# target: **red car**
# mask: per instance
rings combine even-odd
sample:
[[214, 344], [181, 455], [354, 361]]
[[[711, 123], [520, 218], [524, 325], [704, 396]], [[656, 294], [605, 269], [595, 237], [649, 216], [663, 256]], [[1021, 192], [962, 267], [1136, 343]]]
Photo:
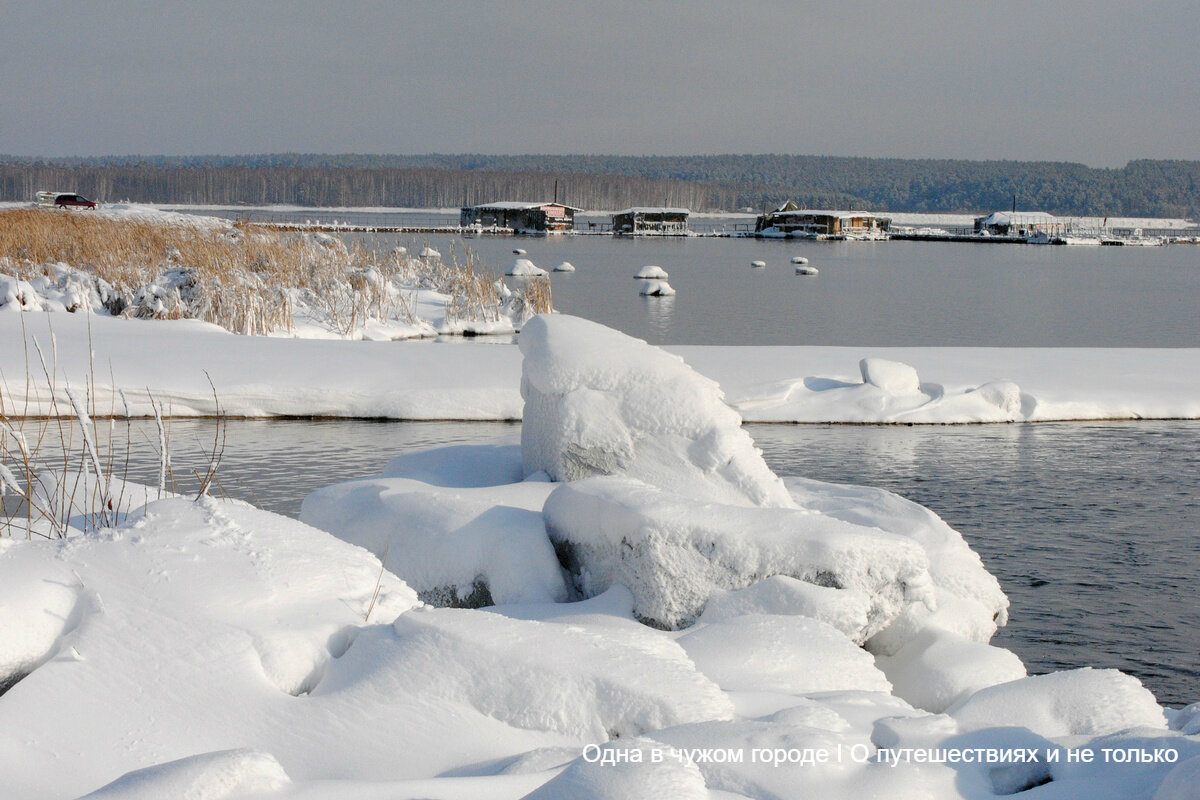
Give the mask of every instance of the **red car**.
[[97, 203], [82, 196], [74, 194], [58, 194], [54, 200], [54, 206], [61, 208], [76, 207], [96, 209]]

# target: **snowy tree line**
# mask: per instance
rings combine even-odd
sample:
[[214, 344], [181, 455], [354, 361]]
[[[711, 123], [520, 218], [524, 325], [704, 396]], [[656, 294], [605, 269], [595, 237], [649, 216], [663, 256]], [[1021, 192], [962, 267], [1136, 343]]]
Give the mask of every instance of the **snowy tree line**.
[[587, 209], [616, 209], [632, 205], [684, 206], [695, 210], [764, 209], [789, 198], [804, 206], [923, 212], [984, 212], [1011, 207], [1015, 196], [1018, 207], [1067, 215], [1200, 217], [1200, 161], [1133, 161], [1118, 170], [1061, 162], [884, 159], [781, 155], [630, 156], [350, 155], [266, 154], [249, 156], [131, 157], [36, 159], [0, 156], [0, 200], [29, 200], [38, 189], [72, 190], [104, 200], [192, 203], [289, 203], [298, 205], [452, 207], [500, 199], [551, 200], [557, 180], [560, 201]]
[[586, 209], [615, 209], [636, 205], [663, 205], [702, 209], [720, 201], [704, 183], [607, 175], [556, 175], [543, 172], [504, 172], [411, 168], [371, 168], [209, 165], [202, 166], [17, 164], [0, 164], [0, 200], [31, 200], [37, 191], [45, 189], [77, 192], [96, 200], [196, 204], [291, 204], [307, 206], [388, 206], [425, 208], [456, 207], [500, 200], [550, 201], [557, 194], [559, 201]]

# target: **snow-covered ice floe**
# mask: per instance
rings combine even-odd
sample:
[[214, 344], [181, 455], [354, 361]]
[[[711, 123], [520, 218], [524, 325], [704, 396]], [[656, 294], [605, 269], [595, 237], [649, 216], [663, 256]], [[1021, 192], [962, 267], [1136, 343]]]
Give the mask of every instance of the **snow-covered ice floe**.
[[[147, 388], [179, 416], [215, 414], [211, 375], [223, 413], [235, 416], [286, 415], [406, 419], [520, 420], [522, 356], [516, 347], [475, 343], [410, 342], [403, 344], [233, 336], [215, 326], [195, 321], [117, 319], [76, 314], [4, 314], [0, 305], [0, 372], [9, 409], [48, 416], [70, 406], [60, 391], [56, 410], [47, 391], [25, 385], [25, 373], [41, 374], [32, 340], [37, 339], [48, 355], [56, 349], [57, 373], [79, 385], [94, 374], [99, 407], [119, 416], [126, 412], [119, 393], [123, 390], [132, 415], [148, 415]], [[721, 385], [726, 403], [749, 422], [868, 423], [961, 423], [1112, 419], [1200, 419], [1200, 349], [707, 346], [673, 346], [666, 349]]]
[[[309, 495], [298, 522], [236, 502], [172, 497], [130, 510], [118, 526], [47, 539], [0, 538], [0, 776], [12, 797], [162, 798], [619, 798], [986, 798], [1033, 790], [1030, 798], [1192, 798], [1200, 763], [1200, 705], [1165, 710], [1131, 675], [1087, 668], [1029, 677], [1017, 656], [988, 642], [1008, 613], [1008, 601], [961, 536], [930, 511], [883, 490], [777, 477], [768, 469], [716, 385], [678, 357], [583, 320], [544, 315], [527, 326], [522, 338], [523, 439], [399, 456], [377, 477], [336, 484]], [[862, 375], [881, 390], [909, 392], [917, 376], [891, 363], [867, 362]]]

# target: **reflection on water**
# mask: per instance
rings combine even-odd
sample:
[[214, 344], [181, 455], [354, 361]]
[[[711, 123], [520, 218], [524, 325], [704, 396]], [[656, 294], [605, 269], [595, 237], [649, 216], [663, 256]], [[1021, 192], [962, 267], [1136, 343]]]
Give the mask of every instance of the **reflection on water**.
[[[1019, 653], [1032, 673], [1090, 665], [1119, 668], [1140, 677], [1165, 704], [1180, 705], [1200, 698], [1200, 609], [1194, 587], [1200, 568], [1200, 422], [1141, 422], [927, 427], [748, 425], [769, 464], [780, 474], [885, 487], [933, 509], [968, 540], [1012, 599], [1011, 622], [994, 641]], [[250, 420], [229, 422], [217, 491], [296, 517], [304, 496], [320, 486], [377, 473], [397, 453], [440, 445], [519, 436], [519, 423]], [[194, 470], [203, 471], [213, 444], [213, 421], [174, 420], [170, 425], [176, 489], [195, 492]], [[129, 433], [132, 479], [152, 484], [157, 480], [157, 435], [152, 422], [138, 421], [113, 428], [118, 443]]]
[[648, 296], [642, 298], [645, 307], [647, 324], [650, 330], [654, 332], [654, 339], [661, 340], [669, 335], [672, 327], [675, 303], [675, 296]]

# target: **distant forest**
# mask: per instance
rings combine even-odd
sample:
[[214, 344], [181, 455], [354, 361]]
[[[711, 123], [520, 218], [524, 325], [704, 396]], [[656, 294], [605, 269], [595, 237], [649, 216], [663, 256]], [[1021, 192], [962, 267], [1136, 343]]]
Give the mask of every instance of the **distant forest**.
[[333, 155], [273, 154], [245, 156], [144, 156], [42, 159], [0, 156], [0, 200], [29, 200], [41, 189], [77, 192], [99, 200], [171, 203], [330, 206], [452, 207], [497, 200], [551, 200], [558, 184], [558, 200], [585, 209], [612, 210], [634, 205], [682, 206], [698, 211], [762, 209], [792, 198], [802, 206], [904, 212], [974, 213], [1010, 208], [1014, 197], [1019, 208], [1066, 215], [1200, 217], [1200, 161], [1136, 160], [1117, 170], [1063, 162], [929, 160], [770, 155], [656, 156]]

